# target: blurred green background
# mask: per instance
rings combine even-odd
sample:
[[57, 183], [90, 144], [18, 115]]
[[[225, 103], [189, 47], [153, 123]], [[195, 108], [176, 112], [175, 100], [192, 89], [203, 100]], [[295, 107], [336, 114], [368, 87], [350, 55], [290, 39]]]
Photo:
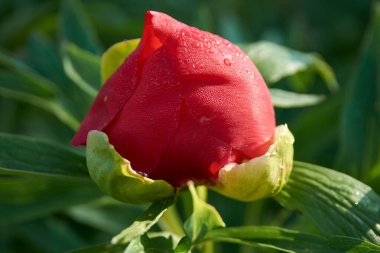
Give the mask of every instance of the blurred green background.
[[[91, 57], [102, 54], [110, 45], [125, 39], [140, 38], [146, 10], [162, 11], [185, 23], [220, 35], [235, 43], [249, 43], [262, 40], [270, 41], [303, 52], [317, 52], [332, 67], [340, 87], [338, 92], [329, 92], [320, 77], [315, 78], [306, 85], [298, 85], [296, 80], [304, 80], [303, 72], [274, 84], [278, 87], [299, 92], [324, 94], [327, 98], [324, 102], [311, 107], [287, 109], [276, 109], [278, 124], [286, 122], [296, 137], [295, 156], [297, 160], [313, 163], [342, 171], [364, 181], [379, 190], [380, 166], [379, 160], [380, 150], [380, 113], [379, 104], [380, 98], [379, 56], [380, 46], [379, 18], [373, 15], [374, 1], [364, 0], [339, 1], [335, 0], [290, 1], [262, 0], [254, 1], [200, 0], [186, 1], [182, 0], [116, 1], [82, 0], [84, 1], [0, 0], [0, 113], [0, 132], [25, 135], [49, 140], [67, 146], [74, 132], [75, 124], [65, 124], [57, 118], [59, 108], [51, 109], [51, 103], [57, 97], [57, 101], [80, 121], [91, 102], [91, 96], [82, 96], [77, 87], [64, 69], [62, 58], [68, 51], [65, 43], [70, 42], [90, 53], [84, 59], [90, 66], [82, 72], [96, 70], [97, 64]], [[0, 252], [59, 252], [109, 240], [111, 236], [130, 223], [142, 209], [138, 207], [122, 205], [107, 198], [76, 206], [69, 204], [61, 211], [44, 212], [2, 223], [0, 234]], [[314, 231], [298, 214], [285, 211], [274, 201], [266, 200], [251, 204], [242, 204], [210, 192], [210, 200], [221, 213], [228, 226], [235, 226], [244, 224], [267, 225], [278, 225]], [[9, 206], [4, 205], [0, 212], [6, 221], [11, 210], [17, 210], [17, 205]], [[31, 82], [41, 90], [33, 90], [32, 97], [23, 95]], [[22, 94], [9, 92], [9, 86], [13, 84], [23, 90]], [[223, 246], [225, 252], [238, 252], [238, 246]], [[58, 87], [51, 90], [46, 87], [51, 82]], [[1, 189], [0, 194], [3, 199], [8, 192]], [[240, 252], [253, 252], [243, 247]], [[35, 100], [35, 95], [44, 100]], [[4, 182], [1, 187], [8, 186]]]

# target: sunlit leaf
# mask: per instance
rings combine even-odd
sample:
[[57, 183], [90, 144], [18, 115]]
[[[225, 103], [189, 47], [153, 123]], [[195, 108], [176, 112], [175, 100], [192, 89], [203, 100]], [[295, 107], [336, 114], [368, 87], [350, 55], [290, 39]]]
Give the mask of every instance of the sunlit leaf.
[[[250, 44], [242, 45], [240, 46], [248, 55], [256, 65], [260, 72], [268, 83], [269, 84], [273, 84], [286, 77], [292, 76], [303, 71], [307, 71], [310, 73], [318, 74], [324, 81], [329, 89], [333, 91], [338, 90], [338, 85], [334, 74], [329, 66], [318, 55], [309, 53], [304, 53], [278, 45], [274, 43], [265, 41], [262, 41]], [[303, 85], [309, 85], [306, 81]]]
[[84, 92], [88, 93], [91, 97], [95, 97], [100, 87], [100, 57], [87, 51], [86, 51], [71, 43], [64, 43], [62, 47], [62, 59], [65, 72], [69, 78], [81, 88]]
[[153, 236], [149, 236], [146, 234], [132, 241], [125, 250], [124, 253], [144, 253], [148, 252], [163, 253], [169, 253], [174, 252], [173, 247], [173, 242], [170, 236], [168, 237], [157, 235]]
[[199, 198], [192, 182], [188, 183], [189, 188], [192, 198], [193, 207], [193, 211], [191, 215], [185, 223], [184, 228], [187, 235], [193, 242], [197, 241], [203, 238], [206, 233], [211, 230], [218, 227], [224, 227], [225, 225], [220, 215], [217, 211], [212, 205], [208, 204]]
[[149, 208], [132, 223], [132, 225], [127, 228], [117, 235], [112, 239], [112, 244], [124, 244], [128, 243], [134, 239], [146, 233], [152, 226], [156, 224], [163, 214], [167, 209], [167, 208], [173, 204], [174, 198], [170, 197], [165, 199], [154, 202]]
[[296, 162], [288, 182], [283, 189], [275, 198], [278, 201], [287, 208], [300, 210], [323, 234], [330, 235], [340, 235], [363, 239], [378, 244], [380, 243], [380, 198], [371, 188], [357, 180], [347, 175], [318, 166], [304, 163]]
[[271, 94], [273, 105], [278, 108], [289, 108], [302, 107], [314, 105], [319, 103], [324, 100], [325, 97], [322, 95], [302, 94], [293, 92], [285, 91], [285, 90], [270, 88], [272, 89], [269, 89]]

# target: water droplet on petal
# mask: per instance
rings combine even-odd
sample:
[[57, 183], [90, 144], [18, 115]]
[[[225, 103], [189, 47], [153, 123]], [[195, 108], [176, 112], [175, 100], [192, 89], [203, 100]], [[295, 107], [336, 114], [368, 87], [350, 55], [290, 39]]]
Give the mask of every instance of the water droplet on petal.
[[147, 173], [140, 171], [136, 171], [138, 174], [144, 177], [148, 178], [149, 175]]
[[224, 61], [223, 61], [226, 66], [231, 66], [232, 64], [230, 59], [225, 58]]

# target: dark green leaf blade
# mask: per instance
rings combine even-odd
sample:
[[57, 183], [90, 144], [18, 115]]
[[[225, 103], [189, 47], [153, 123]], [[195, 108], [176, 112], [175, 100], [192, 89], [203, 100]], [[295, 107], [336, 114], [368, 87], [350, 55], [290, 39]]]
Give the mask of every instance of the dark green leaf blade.
[[95, 199], [103, 195], [91, 181], [75, 180], [65, 180], [47, 177], [39, 177], [35, 178], [15, 176], [6, 176], [2, 175], [0, 178], [0, 215], [5, 218], [0, 220], [0, 225], [10, 225], [16, 223], [25, 221], [46, 215], [78, 204], [82, 204]]
[[[341, 126], [341, 131], [340, 150], [336, 167], [340, 170], [362, 180], [370, 174], [372, 169], [380, 162], [380, 112], [379, 108], [380, 92], [380, 3], [377, 2], [374, 6], [374, 10], [371, 27], [365, 37], [359, 63], [354, 74], [348, 95], [345, 101]], [[378, 182], [372, 186], [378, 187]]]
[[[53, 43], [46, 38], [38, 34], [36, 34], [29, 39], [28, 44], [28, 56], [27, 61], [39, 74], [50, 80], [52, 85], [57, 89], [57, 102], [79, 120], [83, 118], [92, 102], [93, 98], [82, 90], [81, 88], [69, 79], [64, 70], [62, 61], [62, 57]], [[44, 55], [44, 58], [39, 56]]]
[[87, 170], [84, 156], [66, 147], [22, 136], [6, 134], [0, 134], [0, 190], [0, 201], [1, 205], [0, 210], [0, 215], [7, 218], [1, 220], [0, 224], [9, 224], [34, 218], [78, 204], [87, 202], [103, 195], [89, 177]]
[[354, 238], [346, 237], [339, 237], [335, 236], [327, 238], [322, 236], [311, 234], [303, 233], [299, 231], [286, 229], [278, 227], [258, 226], [244, 226], [242, 227], [232, 227], [215, 229], [207, 233], [204, 240], [209, 240], [223, 242], [235, 243], [245, 245], [262, 248], [270, 248], [279, 250], [284, 252], [305, 253], [321, 253], [326, 252], [333, 253], [356, 252], [354, 253], [376, 252], [380, 251], [380, 247], [371, 243]]
[[94, 28], [89, 18], [81, 1], [71, 0], [62, 1], [60, 20], [59, 34], [62, 42], [72, 42], [81, 48], [89, 51], [96, 54], [99, 54], [101, 50], [101, 47]]
[[[61, 105], [60, 100], [61, 100], [59, 90], [57, 85], [39, 74], [19, 60], [13, 58], [4, 52], [0, 52], [0, 64], [7, 70], [2, 70], [3, 75], [0, 79], [0, 96], [16, 100], [33, 105], [34, 106], [39, 107], [51, 113], [68, 126], [75, 131], [79, 126], [79, 121], [72, 115], [76, 115]], [[82, 96], [82, 101], [86, 101], [85, 100]]]
[[4, 134], [0, 134], [0, 172], [1, 174], [25, 176], [45, 176], [57, 178], [72, 179], [79, 179], [90, 180], [86, 165], [85, 157], [82, 155], [66, 147], [56, 144], [18, 135]]
[[318, 166], [299, 162], [295, 162], [290, 178], [283, 190], [274, 198], [287, 208], [300, 210], [323, 234], [330, 235], [342, 235], [367, 240], [374, 243], [380, 243], [380, 198], [371, 188], [357, 180], [347, 175]]
[[94, 98], [100, 88], [100, 57], [87, 51], [80, 48], [74, 44], [70, 43], [64, 43], [62, 46], [62, 59], [65, 72], [67, 76], [85, 92]]
[[102, 244], [94, 245], [77, 249], [70, 250], [65, 253], [123, 253], [125, 248], [125, 245], [112, 245], [108, 243], [104, 243]]

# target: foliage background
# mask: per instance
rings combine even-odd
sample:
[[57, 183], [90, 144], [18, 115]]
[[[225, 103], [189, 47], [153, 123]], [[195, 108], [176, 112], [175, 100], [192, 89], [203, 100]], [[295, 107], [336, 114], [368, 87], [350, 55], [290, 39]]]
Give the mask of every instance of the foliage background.
[[[317, 52], [332, 66], [341, 89], [334, 93], [329, 92], [320, 79], [315, 77], [309, 85], [300, 85], [298, 80], [309, 78], [301, 73], [294, 77], [281, 80], [276, 87], [303, 92], [324, 94], [328, 97], [323, 103], [310, 107], [291, 109], [276, 109], [278, 124], [287, 123], [296, 137], [295, 150], [295, 159], [317, 164], [345, 172], [369, 184], [379, 192], [380, 184], [376, 184], [380, 176], [379, 121], [380, 79], [376, 71], [379, 59], [371, 56], [380, 50], [379, 32], [373, 43], [368, 33], [375, 1], [361, 0], [339, 1], [335, 0], [289, 1], [264, 0], [254, 1], [201, 0], [191, 1], [180, 0], [146, 1], [106, 1], [94, 0], [72, 1], [0, 0], [0, 49], [36, 69], [39, 74], [49, 79], [56, 80], [64, 85], [70, 81], [59, 68], [46, 62], [56, 57], [54, 52], [64, 54], [62, 44], [66, 38], [95, 54], [100, 54], [111, 45], [121, 40], [141, 37], [144, 13], [148, 10], [162, 11], [188, 24], [220, 35], [236, 43], [246, 43], [262, 40], [268, 40], [303, 52]], [[102, 199], [74, 207], [68, 202], [66, 210], [28, 216], [0, 225], [0, 252], [58, 252], [106, 241], [114, 234], [130, 224], [143, 208], [119, 204], [108, 199]], [[19, 102], [2, 95], [0, 99], [0, 132], [21, 134], [54, 141], [68, 147], [74, 131], [45, 110], [24, 102]], [[283, 210], [275, 201], [269, 200], [246, 204], [230, 200], [210, 192], [209, 200], [218, 210], [228, 226], [251, 225], [278, 225], [310, 231], [316, 230], [296, 213]], [[74, 5], [79, 15], [81, 24], [87, 33], [85, 37], [81, 35], [74, 16], [70, 18], [70, 11], [64, 10]], [[10, 79], [4, 63], [0, 62], [0, 83]], [[238, 246], [224, 245], [223, 252], [236, 252]], [[6, 221], [11, 209], [2, 208], [0, 212]], [[84, 101], [83, 108], [75, 108], [85, 112], [89, 103]], [[0, 190], [0, 198], [6, 198], [7, 191]], [[44, 49], [45, 44], [54, 51], [48, 51]], [[242, 247], [240, 252], [247, 252], [247, 248]], [[3, 181], [1, 187], [8, 186]], [[62, 68], [61, 62], [55, 63]], [[72, 198], [81, 198], [73, 194]], [[78, 112], [79, 118], [84, 116]]]

